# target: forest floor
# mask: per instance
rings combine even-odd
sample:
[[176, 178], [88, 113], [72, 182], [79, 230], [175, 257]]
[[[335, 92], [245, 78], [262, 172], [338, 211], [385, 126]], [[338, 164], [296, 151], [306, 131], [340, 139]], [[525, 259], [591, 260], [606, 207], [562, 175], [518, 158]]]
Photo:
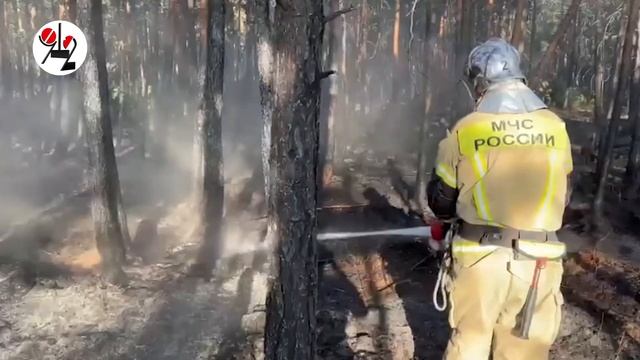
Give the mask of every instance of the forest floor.
[[[92, 240], [91, 224], [86, 211], [72, 213], [50, 231], [56, 236], [44, 243], [42, 259], [48, 264], [30, 272], [8, 264], [0, 265], [0, 360], [75, 359], [253, 359], [260, 344], [257, 333], [261, 320], [243, 315], [260, 311], [264, 273], [257, 265], [263, 260], [260, 243], [264, 233], [264, 221], [256, 217], [255, 211], [236, 205], [237, 216], [226, 225], [227, 247], [211, 282], [191, 276], [189, 270], [200, 248], [192, 240], [193, 210], [184, 203], [171, 206], [165, 203], [169, 211], [159, 211], [156, 206], [148, 208], [131, 208], [129, 221], [137, 260], [124, 269], [131, 280], [128, 287], [118, 288], [102, 283], [96, 275], [101, 262]], [[436, 261], [418, 239], [369, 237], [355, 240], [325, 241], [319, 244], [320, 291], [318, 318], [318, 359], [386, 359], [400, 360], [441, 358], [449, 335], [446, 314], [435, 311], [431, 298], [437, 272]], [[561, 333], [552, 353], [552, 359], [640, 359], [640, 241], [631, 233], [618, 229], [597, 241], [582, 231], [579, 220], [562, 231], [561, 237], [568, 242], [571, 252], [567, 260], [563, 290], [566, 299]], [[326, 200], [319, 214], [319, 231], [365, 231], [423, 225], [409, 210], [410, 182], [393, 166], [371, 169], [354, 169], [351, 176], [337, 177], [322, 195]], [[261, 199], [245, 189], [256, 188], [248, 177], [227, 187], [241, 204], [251, 203], [252, 209]]]
[[[410, 359], [412, 353], [415, 359], [440, 359], [446, 346], [448, 337], [446, 313], [438, 313], [433, 306], [432, 293], [437, 276], [437, 260], [431, 256], [422, 241], [409, 242], [391, 238], [369, 237], [345, 241], [341, 240], [321, 243], [320, 335], [319, 340], [320, 354], [322, 359]], [[565, 263], [565, 274], [562, 287], [565, 298], [560, 336], [552, 350], [552, 359], [640, 359], [640, 240], [636, 235], [615, 230], [603, 238], [593, 240], [589, 234], [583, 233], [579, 224], [571, 224], [560, 232], [561, 239], [568, 244], [570, 253]], [[321, 215], [320, 220], [321, 231], [366, 231], [422, 225], [407, 209], [407, 198], [403, 192], [402, 180], [396, 177], [394, 182], [366, 179], [348, 180], [359, 185], [348, 192], [358, 200], [364, 199], [367, 206], [332, 210]], [[344, 192], [339, 190], [335, 200], [343, 201]]]

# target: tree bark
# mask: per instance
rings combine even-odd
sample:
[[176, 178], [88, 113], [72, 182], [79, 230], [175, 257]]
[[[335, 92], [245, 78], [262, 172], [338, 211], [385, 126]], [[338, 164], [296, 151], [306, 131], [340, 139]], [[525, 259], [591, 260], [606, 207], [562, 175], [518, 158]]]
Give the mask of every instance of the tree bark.
[[560, 23], [552, 39], [537, 65], [531, 77], [531, 84], [533, 88], [537, 88], [540, 86], [550, 70], [551, 65], [556, 63], [557, 58], [560, 52], [561, 45], [569, 28], [575, 23], [582, 0], [572, 0], [572, 1], [564, 17]]
[[488, 16], [487, 31], [488, 37], [496, 36], [496, 31], [498, 19], [498, 14], [496, 10], [496, 0], [487, 0], [487, 11]]
[[7, 31], [8, 27], [6, 23], [7, 22], [5, 12], [5, 2], [0, 0], [0, 34], [4, 34], [0, 38], [0, 99], [4, 100], [12, 97], [13, 90], [12, 87], [12, 79], [10, 47], [8, 45], [7, 37], [8, 32]]
[[92, 212], [97, 246], [101, 256], [104, 276], [107, 281], [121, 285], [126, 279], [121, 267], [125, 260], [125, 249], [123, 237], [123, 231], [119, 218], [119, 211], [120, 190], [117, 167], [112, 139], [113, 135], [109, 113], [109, 94], [105, 43], [103, 35], [102, 0], [90, 0], [89, 5], [90, 18], [88, 29], [84, 29], [89, 39], [90, 46], [86, 60], [82, 67], [82, 79], [84, 90], [84, 108], [87, 126], [87, 135], [90, 158], [91, 185], [94, 195], [92, 202]]
[[201, 148], [202, 160], [202, 174], [198, 181], [201, 196], [200, 217], [200, 223], [202, 227], [202, 242], [197, 264], [204, 277], [209, 278], [216, 260], [220, 255], [222, 240], [223, 212], [224, 204], [224, 184], [222, 132], [223, 88], [224, 69], [226, 0], [207, 0], [207, 43], [202, 98], [198, 115], [199, 140]]
[[537, 39], [537, 31], [538, 7], [538, 0], [532, 0], [533, 4], [532, 8], [531, 23], [531, 30], [529, 50], [529, 58], [528, 60], [529, 64], [528, 68], [530, 72], [533, 67], [534, 59], [534, 55], [537, 49], [536, 43]]
[[[14, 35], [14, 46], [16, 46], [15, 57], [15, 90], [17, 91], [16, 95], [25, 99], [25, 76], [24, 61], [23, 57], [25, 52], [16, 50], [20, 48], [27, 48], [26, 41], [19, 35]], [[25, 33], [24, 24], [24, 11], [20, 11], [17, 0], [11, 0], [16, 30], [16, 34]]]
[[516, 12], [511, 41], [512, 45], [516, 47], [521, 54], [524, 54], [525, 46], [525, 31], [527, 26], [527, 22], [528, 0], [516, 0], [517, 2], [515, 12]]
[[400, 41], [401, 19], [401, 0], [396, 0], [395, 3], [394, 24], [393, 31], [393, 36], [392, 40], [393, 48], [393, 55], [395, 60], [398, 61], [400, 52]]
[[[599, 20], [594, 27], [594, 75], [594, 124], [599, 128], [604, 125], [606, 126], [606, 115], [604, 109], [604, 91], [605, 87], [604, 80], [605, 76], [604, 59], [604, 33], [603, 35], [604, 28]], [[600, 17], [601, 11], [599, 7], [597, 7], [596, 14], [599, 19]], [[599, 46], [601, 43], [602, 38], [602, 46]]]
[[608, 178], [613, 156], [613, 150], [618, 127], [625, 103], [625, 93], [629, 87], [632, 67], [631, 61], [633, 46], [633, 35], [637, 30], [640, 6], [640, 0], [630, 0], [629, 7], [629, 15], [626, 27], [622, 56], [622, 62], [619, 72], [619, 79], [613, 104], [613, 109], [605, 144], [604, 151], [599, 157], [598, 168], [598, 185], [596, 194], [594, 200], [594, 211], [597, 223], [602, 224], [604, 220], [604, 199], [606, 188]]
[[[34, 94], [34, 77], [32, 73], [33, 65], [31, 60], [28, 56], [28, 51], [24, 56], [25, 70], [24, 80], [25, 78], [24, 90], [24, 98], [27, 99], [31, 98]], [[32, 34], [37, 30], [33, 28], [33, 23], [31, 20], [31, 12], [33, 4], [31, 4], [31, 1], [24, 0], [22, 6], [23, 4], [23, 12], [22, 16], [23, 28], [25, 34]], [[24, 46], [28, 48], [29, 46], [27, 39], [24, 39]]]
[[[51, 110], [52, 122], [58, 124], [59, 133], [54, 148], [54, 159], [58, 161], [63, 159], [67, 152], [74, 131], [77, 133], [79, 122], [79, 109], [80, 105], [78, 101], [80, 94], [73, 91], [77, 81], [75, 73], [67, 77], [56, 79], [52, 96], [50, 101], [51, 105]], [[66, 20], [75, 23], [77, 19], [77, 0], [65, 0], [59, 3], [59, 19]]]
[[415, 201], [423, 215], [427, 213], [428, 209], [426, 189], [428, 181], [428, 159], [430, 143], [429, 138], [429, 133], [432, 113], [433, 99], [433, 95], [435, 91], [434, 72], [432, 69], [437, 54], [436, 43], [436, 37], [432, 30], [435, 29], [436, 17], [431, 15], [429, 10], [427, 18], [426, 34], [427, 44], [426, 49], [429, 49], [427, 53], [425, 68], [428, 76], [425, 82], [424, 93], [424, 113], [420, 129], [419, 148], [416, 182]]
[[[323, 187], [329, 185], [333, 177], [334, 173], [335, 137], [335, 125], [338, 83], [339, 79], [335, 76], [331, 76], [328, 80], [322, 83], [320, 122], [322, 129], [320, 132], [322, 139], [320, 142], [321, 179], [319, 180]], [[327, 41], [325, 48], [326, 53], [323, 64], [328, 64], [330, 70], [338, 69], [339, 65], [336, 55], [335, 49], [340, 31], [338, 28], [338, 21], [328, 22]], [[340, 10], [329, 5], [330, 13]], [[363, 56], [361, 47], [360, 57], [365, 58], [366, 52]], [[366, 38], [362, 42], [366, 44]], [[359, 67], [364, 67], [361, 63]]]
[[274, 60], [274, 56], [272, 28], [273, 24], [272, 19], [275, 8], [272, 8], [269, 0], [258, 0], [255, 7], [258, 41], [257, 51], [258, 59], [259, 84], [261, 100], [262, 131], [261, 142], [262, 166], [264, 181], [265, 202], [267, 207], [267, 214], [271, 214], [270, 204], [272, 176], [270, 169], [271, 139], [272, 119], [274, 108], [273, 80], [274, 72], [273, 64]]
[[613, 58], [614, 62], [613, 73], [608, 87], [604, 83], [602, 93], [602, 101], [604, 105], [603, 112], [603, 117], [599, 127], [597, 143], [598, 147], [598, 160], [596, 168], [598, 180], [605, 158], [607, 142], [608, 126], [610, 123], [614, 110], [616, 95], [621, 74], [621, 70], [623, 65], [623, 55], [627, 26], [629, 19], [622, 15], [620, 22], [620, 27], [618, 36], [618, 40], [614, 47], [614, 52], [617, 56]]
[[630, 93], [630, 104], [629, 119], [633, 124], [632, 140], [627, 162], [626, 171], [627, 179], [626, 183], [628, 184], [625, 197], [631, 199], [637, 199], [640, 191], [640, 104], [637, 99], [640, 99], [640, 22], [636, 30], [635, 43], [635, 63], [631, 88]]
[[275, 229], [273, 240], [270, 244], [272, 251], [272, 277], [268, 287], [265, 344], [266, 360], [301, 360], [314, 359], [316, 351], [315, 338], [317, 292], [317, 253], [315, 237], [317, 196], [316, 179], [318, 156], [318, 121], [320, 89], [320, 64], [324, 22], [322, 1], [312, 0], [283, 0], [278, 3], [274, 32], [275, 57], [274, 70], [274, 110], [273, 114], [271, 168], [274, 175], [272, 185], [275, 190], [271, 200], [274, 211], [273, 218]]
[[192, 54], [189, 45], [195, 42], [195, 26], [187, 26], [189, 19], [190, 21], [189, 10], [187, 0], [171, 0], [170, 8], [171, 24], [172, 32], [173, 70], [180, 86], [180, 91], [186, 91], [190, 89], [190, 79], [195, 76], [195, 70], [191, 62], [192, 58], [196, 54]]

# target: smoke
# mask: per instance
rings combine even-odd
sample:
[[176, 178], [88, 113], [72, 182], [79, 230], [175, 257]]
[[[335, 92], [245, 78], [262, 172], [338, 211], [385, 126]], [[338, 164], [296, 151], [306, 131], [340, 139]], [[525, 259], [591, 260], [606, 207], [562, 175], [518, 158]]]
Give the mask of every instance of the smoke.
[[[439, 45], [436, 52], [417, 35], [412, 43], [411, 57], [404, 48], [397, 55], [392, 52], [392, 46], [366, 28], [358, 29], [369, 38], [365, 47], [356, 39], [359, 18], [352, 15], [343, 16], [331, 24], [346, 22], [344, 38], [325, 42], [325, 50], [334, 55], [325, 59], [324, 69], [336, 70], [337, 74], [324, 82], [320, 124], [323, 134], [331, 121], [332, 151], [335, 167], [348, 169], [355, 164], [365, 171], [374, 171], [389, 158], [407, 159], [409, 172], [414, 171], [421, 139], [419, 129], [426, 116], [430, 125], [429, 138], [435, 156], [435, 145], [453, 121], [451, 107], [462, 106], [454, 101], [459, 72], [453, 69], [450, 44]], [[125, 54], [130, 50], [119, 40], [123, 33], [121, 19], [111, 16], [116, 10], [107, 6], [105, 20], [110, 87], [112, 91], [111, 112], [121, 183], [133, 233], [138, 220], [156, 216], [157, 208], [165, 208], [165, 214], [189, 199], [193, 192], [194, 158], [194, 131], [201, 90], [198, 74], [198, 58], [175, 52], [173, 40], [176, 31], [164, 12], [160, 13], [157, 22], [140, 17], [137, 26], [148, 26], [147, 41], [152, 42], [151, 34], [159, 32], [158, 54], [138, 54], [143, 60], [139, 77], [157, 69], [160, 73], [149, 94], [141, 97], [135, 85], [120, 79]], [[63, 102], [60, 116], [51, 109], [50, 99], [67, 87], [57, 87], [54, 79], [41, 74], [25, 74], [34, 77], [37, 97], [24, 98], [19, 96], [0, 102], [1, 151], [0, 156], [0, 201], [11, 209], [0, 212], [0, 230], [46, 205], [58, 196], [82, 188], [87, 166], [82, 122], [67, 121], [75, 114], [80, 114], [80, 101]], [[226, 188], [227, 252], [243, 251], [255, 245], [254, 229], [247, 229], [241, 219], [260, 217], [264, 210], [263, 181], [261, 165], [261, 136], [260, 99], [254, 46], [257, 39], [247, 32], [241, 33], [237, 29], [228, 31], [225, 62], [223, 128], [224, 174]], [[68, 140], [70, 152], [56, 160], [54, 150], [62, 138]], [[165, 67], [166, 55], [175, 57], [173, 67]], [[86, 9], [81, 9], [79, 17], [86, 20]], [[434, 103], [426, 115], [426, 101]], [[414, 24], [416, 30], [424, 25], [419, 21]], [[29, 48], [15, 49], [29, 54]], [[327, 142], [325, 137], [321, 144], [325, 150]], [[334, 31], [329, 24], [327, 35]]]

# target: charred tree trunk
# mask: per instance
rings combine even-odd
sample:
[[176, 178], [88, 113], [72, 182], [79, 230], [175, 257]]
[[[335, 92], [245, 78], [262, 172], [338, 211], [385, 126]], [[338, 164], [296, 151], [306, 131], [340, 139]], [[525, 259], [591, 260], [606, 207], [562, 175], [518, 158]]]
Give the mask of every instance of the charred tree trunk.
[[123, 236], [123, 230], [119, 217], [120, 188], [115, 154], [112, 140], [113, 136], [109, 112], [109, 94], [106, 64], [106, 52], [103, 34], [102, 5], [102, 0], [90, 0], [89, 5], [90, 20], [87, 33], [90, 45], [88, 54], [82, 69], [82, 79], [84, 90], [84, 108], [87, 126], [87, 135], [90, 158], [91, 187], [94, 193], [92, 204], [92, 214], [94, 222], [96, 242], [102, 259], [104, 275], [107, 281], [120, 284], [124, 282], [125, 276], [121, 268], [125, 260], [125, 246]]
[[[606, 126], [606, 116], [604, 108], [605, 85], [604, 82], [605, 75], [604, 60], [604, 33], [603, 35], [604, 28], [599, 21], [594, 28], [595, 35], [594, 38], [594, 115], [594, 124], [599, 127]], [[600, 17], [601, 10], [598, 8], [596, 13], [598, 18]], [[601, 42], [602, 37], [602, 46], [600, 46]]]
[[202, 228], [202, 242], [197, 264], [199, 270], [204, 277], [208, 278], [220, 253], [222, 237], [224, 194], [222, 132], [223, 89], [226, 1], [222, 0], [207, 0], [207, 42], [202, 99], [198, 116], [199, 140], [202, 157], [202, 176], [198, 179], [199, 193], [201, 194], [200, 221]]
[[424, 90], [424, 113], [420, 129], [418, 163], [416, 181], [415, 201], [419, 208], [420, 213], [424, 216], [428, 211], [427, 196], [426, 191], [428, 179], [427, 174], [429, 147], [430, 147], [429, 134], [432, 112], [433, 95], [435, 90], [432, 66], [437, 55], [436, 45], [436, 36], [433, 32], [436, 26], [436, 18], [429, 7], [426, 19], [427, 19], [425, 37], [427, 40], [426, 62], [425, 67], [427, 75]]
[[[58, 124], [59, 131], [54, 148], [54, 159], [58, 161], [63, 159], [67, 152], [74, 130], [77, 133], [79, 122], [79, 104], [77, 100], [80, 96], [79, 92], [74, 92], [77, 80], [75, 74], [70, 75], [70, 76], [58, 79], [55, 84], [51, 100], [51, 108], [52, 120]], [[66, 0], [60, 3], [59, 10], [59, 18], [76, 23], [77, 17], [77, 0]]]
[[552, 39], [537, 65], [532, 75], [532, 87], [538, 88], [547, 75], [550, 70], [551, 65], [555, 63], [560, 52], [560, 48], [567, 32], [575, 22], [578, 14], [580, 4], [582, 0], [572, 0], [572, 1], [564, 17], [560, 23]]
[[492, 37], [498, 35], [496, 31], [498, 20], [498, 14], [496, 10], [496, 0], [487, 0], [487, 5], [486, 5], [488, 16], [487, 31], [488, 37]]
[[192, 55], [189, 48], [189, 44], [195, 41], [194, 26], [187, 26], [189, 19], [190, 21], [189, 10], [187, 0], [171, 0], [171, 17], [173, 42], [172, 46], [173, 52], [173, 70], [179, 85], [180, 91], [186, 91], [190, 90], [190, 78], [196, 75], [191, 60]]
[[[336, 114], [336, 98], [338, 86], [338, 80], [334, 75], [322, 83], [322, 87], [320, 121], [322, 129], [320, 133], [322, 137], [320, 155], [321, 167], [321, 178], [319, 180], [323, 187], [327, 186], [331, 183], [334, 173], [335, 135], [334, 129]], [[332, 70], [337, 69], [339, 65], [336, 58], [334, 46], [339, 42], [337, 36], [339, 33], [337, 21], [333, 21], [328, 24], [327, 39], [326, 53], [323, 64], [328, 64]], [[360, 64], [361, 68], [364, 65]]]
[[617, 56], [613, 57], [614, 63], [613, 74], [608, 86], [603, 84], [602, 96], [603, 110], [603, 117], [599, 127], [597, 143], [598, 149], [598, 162], [596, 168], [597, 176], [599, 176], [605, 157], [607, 142], [607, 136], [611, 119], [613, 114], [618, 86], [620, 79], [623, 62], [623, 55], [628, 21], [627, 17], [623, 16], [620, 21], [620, 26], [617, 43], [614, 47], [614, 52]]
[[640, 97], [640, 22], [636, 31], [635, 42], [635, 66], [634, 66], [632, 83], [630, 91], [630, 104], [629, 119], [633, 124], [632, 140], [626, 168], [627, 182], [628, 186], [626, 192], [625, 197], [631, 199], [637, 199], [640, 191], [640, 104], [638, 100]]
[[321, 73], [320, 68], [324, 22], [322, 1], [312, 0], [283, 0], [278, 3], [275, 23], [280, 24], [273, 29], [275, 58], [274, 67], [274, 107], [272, 129], [271, 170], [274, 175], [272, 187], [276, 189], [271, 200], [274, 211], [273, 222], [275, 229], [273, 240], [270, 244], [272, 252], [272, 277], [268, 287], [265, 344], [266, 359], [273, 360], [313, 359], [316, 353], [315, 340], [317, 289], [317, 253], [315, 237], [317, 196], [316, 179], [318, 156], [318, 121]]
[[[31, 98], [34, 94], [34, 83], [32, 71], [32, 61], [28, 58], [28, 51], [25, 55], [24, 65], [25, 63], [24, 88], [24, 98], [27, 99]], [[37, 30], [32, 27], [31, 14], [32, 6], [31, 1], [24, 0], [22, 5], [23, 5], [22, 17], [21, 19], [23, 23], [23, 30], [25, 34], [33, 34]], [[24, 41], [24, 46], [28, 48], [29, 45], [26, 39]]]
[[537, 31], [538, 7], [538, 0], [532, 0], [533, 4], [532, 5], [531, 26], [531, 30], [529, 46], [529, 72], [532, 69], [534, 61], [534, 55], [537, 49]]
[[164, 157], [164, 149], [162, 145], [163, 133], [162, 129], [164, 125], [160, 118], [160, 114], [165, 114], [161, 108], [161, 93], [160, 88], [164, 76], [161, 70], [163, 65], [162, 60], [163, 44], [160, 33], [157, 29], [162, 28], [162, 23], [160, 17], [160, 2], [152, 2], [149, 6], [149, 39], [150, 51], [149, 62], [150, 66], [153, 70], [149, 69], [146, 81], [149, 86], [149, 110], [150, 114], [146, 130], [148, 135], [147, 149], [148, 155], [152, 160], [161, 162]]
[[626, 27], [622, 55], [622, 63], [619, 70], [619, 79], [614, 100], [613, 107], [604, 149], [604, 153], [600, 154], [598, 164], [598, 186], [594, 201], [594, 211], [597, 223], [602, 224], [604, 217], [604, 198], [610, 169], [613, 157], [613, 150], [620, 120], [625, 102], [625, 93], [629, 87], [632, 67], [631, 63], [633, 47], [633, 35], [637, 29], [640, 6], [640, 0], [630, 0], [629, 7], [629, 15]]
[[271, 214], [270, 204], [272, 178], [272, 174], [270, 170], [271, 139], [272, 119], [274, 108], [273, 80], [274, 72], [273, 64], [274, 60], [274, 55], [272, 31], [273, 19], [275, 8], [271, 8], [271, 2], [267, 0], [258, 0], [255, 5], [258, 40], [257, 50], [258, 62], [259, 83], [261, 100], [262, 132], [261, 141], [262, 165], [265, 193], [265, 201], [267, 208], [267, 214]]
[[5, 15], [5, 2], [0, 0], [0, 34], [4, 34], [0, 38], [0, 99], [4, 100], [12, 97], [13, 92], [12, 85], [12, 67], [10, 61], [11, 57], [10, 52], [10, 47], [8, 46], [6, 33], [8, 34], [7, 18]]
[[[16, 80], [14, 85], [18, 96], [24, 99], [26, 98], [25, 93], [25, 82], [24, 52], [18, 51], [17, 48], [27, 48], [25, 39], [18, 35], [14, 37], [16, 49], [15, 54], [15, 70]], [[24, 24], [24, 11], [20, 11], [17, 0], [11, 0], [16, 28], [16, 33], [18, 34], [25, 33]]]
[[524, 54], [525, 46], [525, 32], [527, 25], [527, 20], [528, 0], [516, 0], [517, 2], [515, 11], [516, 11], [514, 24], [513, 28], [511, 41], [512, 45], [518, 49], [521, 54]]

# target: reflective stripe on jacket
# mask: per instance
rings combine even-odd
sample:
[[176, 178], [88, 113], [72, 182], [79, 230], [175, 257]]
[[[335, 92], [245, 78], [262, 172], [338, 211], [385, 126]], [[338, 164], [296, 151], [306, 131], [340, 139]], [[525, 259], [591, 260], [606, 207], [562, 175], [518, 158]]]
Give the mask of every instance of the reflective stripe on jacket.
[[567, 176], [572, 170], [571, 146], [564, 122], [553, 113], [547, 109], [521, 114], [494, 114], [474, 112], [458, 122], [449, 136], [440, 143], [435, 172], [447, 185], [459, 190], [457, 205], [458, 216], [468, 223], [531, 231], [557, 231], [561, 226], [567, 190]]

